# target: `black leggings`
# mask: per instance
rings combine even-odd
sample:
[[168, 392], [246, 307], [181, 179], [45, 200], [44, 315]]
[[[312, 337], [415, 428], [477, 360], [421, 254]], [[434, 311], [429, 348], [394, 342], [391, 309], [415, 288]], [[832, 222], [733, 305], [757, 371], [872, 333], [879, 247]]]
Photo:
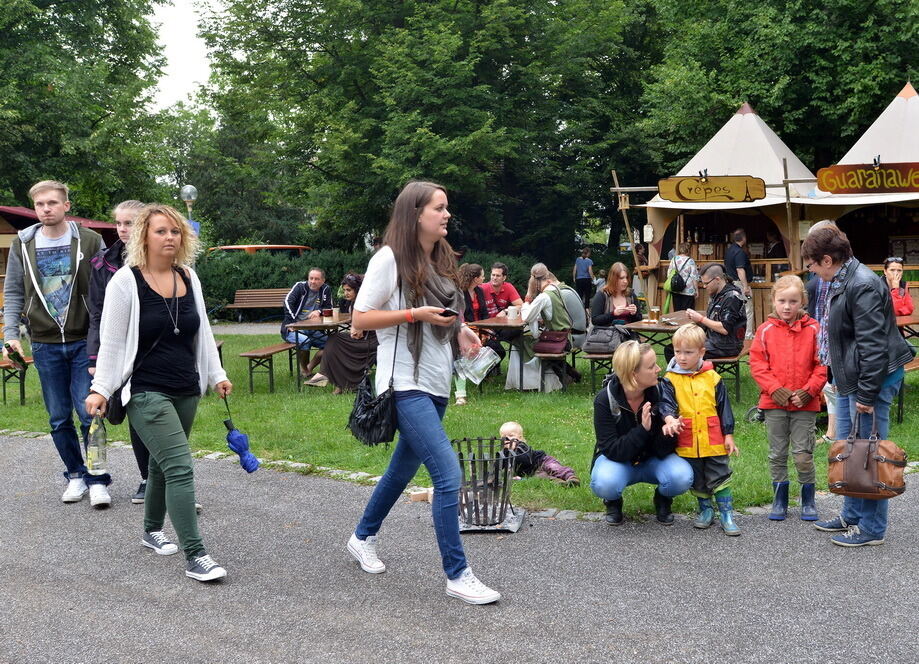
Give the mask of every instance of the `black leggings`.
[[149, 462], [150, 456], [147, 448], [134, 428], [129, 422], [130, 437], [131, 443], [141, 476], [143, 480], [147, 480], [148, 476]]
[[578, 293], [582, 300], [585, 309], [589, 308], [593, 284], [591, 278], [577, 278], [575, 284], [577, 293]]

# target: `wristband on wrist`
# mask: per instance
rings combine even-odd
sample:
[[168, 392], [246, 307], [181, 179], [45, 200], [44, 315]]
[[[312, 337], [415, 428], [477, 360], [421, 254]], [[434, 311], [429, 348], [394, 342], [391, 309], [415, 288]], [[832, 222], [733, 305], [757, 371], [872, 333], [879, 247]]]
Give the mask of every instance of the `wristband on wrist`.
[[409, 310], [405, 310], [405, 316], [406, 320], [408, 323], [412, 323], [416, 322], [413, 313], [413, 309], [407, 309]]

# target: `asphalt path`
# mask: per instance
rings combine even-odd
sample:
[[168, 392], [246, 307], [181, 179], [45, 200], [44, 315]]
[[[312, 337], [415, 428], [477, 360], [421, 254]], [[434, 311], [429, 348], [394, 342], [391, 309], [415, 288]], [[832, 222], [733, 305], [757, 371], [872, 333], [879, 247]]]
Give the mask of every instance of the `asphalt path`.
[[[891, 502], [889, 539], [884, 546], [844, 549], [796, 518], [774, 524], [761, 515], [739, 516], [743, 536], [726, 538], [716, 528], [698, 532], [685, 517], [671, 527], [635, 520], [617, 528], [602, 523], [527, 517], [520, 533], [463, 535], [475, 574], [504, 594], [498, 605], [470, 606], [446, 595], [427, 503], [398, 502], [383, 528], [379, 551], [389, 570], [383, 575], [366, 575], [350, 557], [344, 546], [373, 488], [349, 482], [262, 468], [250, 477], [233, 460], [196, 460], [197, 498], [205, 507], [199, 523], [209, 553], [229, 571], [225, 581], [205, 585], [184, 576], [181, 555], [159, 556], [140, 546], [143, 508], [128, 501], [139, 480], [130, 448], [111, 449], [113, 507], [99, 512], [87, 502], [64, 505], [59, 499], [65, 485], [50, 438], [0, 438], [4, 461], [0, 470], [0, 662], [318, 662], [431, 663], [444, 662], [840, 662], [916, 662], [919, 606], [915, 582], [919, 499], [915, 490]], [[841, 500], [828, 495], [817, 502], [822, 514], [831, 514]]]

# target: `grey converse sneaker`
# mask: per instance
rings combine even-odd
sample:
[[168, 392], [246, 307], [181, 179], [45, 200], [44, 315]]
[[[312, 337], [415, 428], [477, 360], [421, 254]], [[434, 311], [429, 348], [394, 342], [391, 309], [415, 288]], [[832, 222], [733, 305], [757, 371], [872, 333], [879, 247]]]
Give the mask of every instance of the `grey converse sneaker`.
[[224, 578], [227, 574], [226, 570], [220, 566], [207, 554], [194, 557], [187, 561], [186, 575], [191, 578], [204, 582]]
[[145, 500], [145, 496], [147, 481], [143, 480], [140, 484], [136, 492], [131, 499], [132, 504], [144, 504]]
[[386, 568], [377, 556], [376, 549], [377, 536], [370, 536], [363, 540], [358, 539], [356, 535], [352, 534], [347, 545], [347, 549], [355, 559], [359, 562], [362, 569], [366, 572], [373, 574], [377, 574], [385, 572]]
[[467, 567], [460, 576], [453, 580], [447, 580], [446, 592], [449, 596], [456, 597], [470, 604], [486, 604], [498, 601], [501, 597], [500, 593], [488, 587], [477, 579], [470, 568]]
[[178, 547], [168, 539], [162, 531], [153, 531], [151, 532], [145, 532], [141, 542], [143, 546], [153, 549], [158, 555], [171, 555], [178, 552]]

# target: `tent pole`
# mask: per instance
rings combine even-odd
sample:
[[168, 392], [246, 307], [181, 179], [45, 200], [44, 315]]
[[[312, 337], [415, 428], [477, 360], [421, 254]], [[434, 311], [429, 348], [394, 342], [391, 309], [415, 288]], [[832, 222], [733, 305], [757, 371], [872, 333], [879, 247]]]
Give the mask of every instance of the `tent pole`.
[[[650, 296], [647, 279], [642, 272], [639, 265], [635, 246], [636, 244], [628, 216], [627, 209], [620, 204], [619, 206], [630, 240], [630, 244], [633, 257], [633, 264], [644, 284], [646, 299]], [[619, 191], [619, 184], [617, 172], [614, 168], [611, 172], [614, 185], [614, 190]], [[624, 196], [620, 192], [619, 197]], [[650, 300], [649, 298], [649, 311], [650, 309]], [[616, 199], [618, 204], [620, 199]]]

